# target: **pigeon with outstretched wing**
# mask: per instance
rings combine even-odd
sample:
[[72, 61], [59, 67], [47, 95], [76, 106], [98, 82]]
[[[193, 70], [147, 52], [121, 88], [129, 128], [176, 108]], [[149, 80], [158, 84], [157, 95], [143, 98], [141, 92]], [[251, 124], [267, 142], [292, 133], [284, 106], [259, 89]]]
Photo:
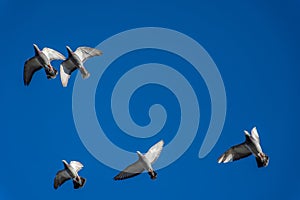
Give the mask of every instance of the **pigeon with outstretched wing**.
[[71, 161], [69, 165], [65, 160], [62, 160], [62, 161], [64, 165], [64, 169], [57, 172], [57, 173], [54, 180], [54, 188], [56, 189], [68, 180], [72, 179], [74, 189], [77, 189], [83, 187], [84, 183], [85, 185], [86, 179], [84, 178], [79, 176], [78, 173], [83, 167], [83, 166], [80, 162], [76, 161]]
[[269, 158], [262, 150], [258, 133], [256, 127], [254, 127], [251, 131], [251, 136], [248, 131], [244, 131], [246, 139], [246, 141], [240, 144], [231, 147], [224, 153], [218, 158], [218, 163], [225, 163], [235, 161], [249, 156], [252, 154], [255, 156], [258, 168], [267, 166], [269, 162]]
[[158, 158], [163, 148], [164, 143], [163, 140], [161, 140], [150, 148], [146, 154], [143, 154], [138, 151], [137, 152], [139, 159], [134, 163], [125, 168], [124, 170], [114, 177], [114, 180], [121, 180], [129, 178], [136, 176], [140, 174], [145, 170], [148, 171], [149, 176], [150, 174], [151, 179], [156, 179], [157, 175], [152, 166], [152, 165]]
[[95, 56], [99, 56], [103, 54], [102, 53], [101, 51], [97, 49], [88, 47], [78, 47], [74, 53], [71, 48], [68, 46], [66, 46], [68, 53], [68, 58], [60, 64], [60, 74], [61, 80], [63, 87], [67, 87], [68, 81], [73, 71], [77, 69], [80, 71], [83, 79], [87, 79], [90, 75], [90, 74], [86, 69], [83, 64], [87, 59]]
[[25, 62], [24, 67], [23, 75], [24, 85], [27, 86], [29, 85], [33, 76], [35, 72], [43, 68], [44, 68], [46, 75], [48, 79], [54, 79], [58, 73], [56, 69], [52, 66], [50, 62], [53, 60], [64, 60], [65, 58], [62, 54], [50, 48], [45, 47], [43, 50], [38, 49], [40, 48], [35, 44], [33, 44], [35, 52], [35, 56], [29, 59]]

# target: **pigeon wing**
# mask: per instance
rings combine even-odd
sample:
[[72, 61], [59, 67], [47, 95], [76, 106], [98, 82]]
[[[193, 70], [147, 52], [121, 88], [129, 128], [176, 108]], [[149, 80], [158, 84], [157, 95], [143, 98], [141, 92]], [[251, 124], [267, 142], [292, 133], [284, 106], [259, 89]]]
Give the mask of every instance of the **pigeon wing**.
[[78, 47], [75, 52], [75, 54], [79, 57], [82, 62], [84, 62], [89, 58], [96, 56], [98, 56], [102, 55], [102, 51], [99, 50], [94, 48], [86, 47]]
[[138, 161], [130, 165], [117, 175], [114, 178], [114, 180], [121, 180], [133, 177], [138, 175], [144, 171], [144, 169], [140, 161]]
[[75, 169], [76, 172], [80, 171], [83, 167], [83, 166], [80, 162], [76, 161], [72, 161], [71, 160], [70, 165], [73, 169]]
[[159, 156], [162, 150], [164, 143], [162, 139], [161, 141], [160, 141], [151, 147], [145, 155], [145, 156], [149, 161], [151, 164], [155, 162]]
[[24, 67], [23, 75], [24, 85], [26, 85], [26, 86], [30, 84], [32, 78], [34, 73], [39, 70], [43, 68], [42, 67], [38, 61], [36, 57], [32, 57], [34, 58], [31, 58], [25, 62]]
[[64, 56], [60, 53], [57, 51], [50, 48], [45, 47], [42, 51], [50, 61], [55, 60], [65, 60], [65, 56]]
[[61, 80], [63, 87], [66, 87], [68, 83], [69, 77], [70, 79], [71, 74], [75, 69], [76, 71], [76, 67], [75, 65], [72, 61], [68, 59], [69, 60], [64, 61], [60, 66], [60, 74]]
[[67, 172], [66, 170], [61, 170], [59, 171], [58, 171], [55, 177], [54, 182], [54, 188], [56, 189], [60, 186], [65, 182], [70, 179], [71, 179], [71, 177]]
[[255, 126], [251, 131], [251, 135], [259, 144], [260, 142], [260, 140], [259, 135]]
[[218, 158], [218, 163], [225, 163], [234, 161], [238, 160], [242, 158], [244, 158], [251, 155], [252, 154], [246, 146], [245, 143], [241, 143], [243, 144], [236, 145], [231, 147], [223, 154]]

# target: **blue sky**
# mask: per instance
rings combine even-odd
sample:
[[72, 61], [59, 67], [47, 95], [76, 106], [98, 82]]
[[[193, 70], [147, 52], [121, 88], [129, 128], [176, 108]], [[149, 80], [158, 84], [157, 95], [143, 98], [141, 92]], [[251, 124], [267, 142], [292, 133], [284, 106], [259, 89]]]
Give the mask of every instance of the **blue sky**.
[[[82, 199], [136, 199], [146, 194], [145, 199], [152, 199], [156, 196], [168, 199], [238, 199], [242, 194], [244, 199], [300, 199], [298, 141], [300, 137], [298, 133], [300, 89], [299, 51], [300, 43], [299, 13], [300, 5], [299, 1], [216, 1], [212, 2], [192, 1], [153, 1], [142, 3], [138, 1], [82, 1], [70, 3], [59, 1], [46, 2], [30, 1], [0, 1], [2, 70], [1, 87], [1, 144], [2, 160], [0, 166], [3, 180], [0, 184], [0, 199], [9, 200], [22, 199], [61, 199], [65, 198]], [[91, 155], [80, 140], [73, 120], [72, 107], [73, 84], [76, 76], [72, 76], [67, 88], [63, 88], [58, 77], [54, 80], [46, 80], [44, 72], [40, 71], [35, 74], [29, 87], [23, 85], [23, 67], [25, 60], [33, 55], [33, 43], [55, 49], [66, 55], [66, 44], [74, 49], [81, 45], [94, 47], [106, 39], [120, 32], [135, 28], [148, 26], [169, 28], [187, 35], [203, 46], [217, 65], [225, 86], [227, 99], [227, 111], [225, 123], [222, 133], [215, 147], [204, 159], [198, 159], [198, 153], [208, 127], [211, 112], [209, 95], [205, 84], [201, 77], [195, 73], [189, 65], [179, 58], [167, 52], [148, 50], [132, 52], [115, 61], [104, 74], [97, 88], [95, 109], [100, 122], [113, 143], [129, 151], [139, 150], [144, 152], [158, 140], [163, 139], [168, 143], [174, 138], [180, 120], [179, 105], [170, 91], [157, 85], [144, 86], [133, 95], [130, 107], [131, 114], [138, 124], [146, 125], [149, 120], [145, 114], [149, 105], [157, 103], [164, 105], [168, 115], [167, 123], [160, 133], [144, 140], [130, 137], [122, 132], [116, 125], [108, 108], [111, 88], [121, 73], [139, 64], [147, 62], [158, 62], [167, 64], [184, 74], [193, 86], [201, 108], [201, 116], [199, 130], [191, 146], [177, 161], [158, 171], [158, 179], [152, 182], [146, 173], [119, 183], [111, 179], [119, 172], [99, 162]], [[243, 129], [250, 130], [253, 126], [257, 126], [264, 151], [270, 156], [270, 165], [266, 168], [257, 169], [254, 157], [228, 164], [218, 165], [216, 160], [227, 148], [244, 140]], [[70, 181], [57, 190], [53, 190], [53, 181], [56, 171], [62, 168], [61, 159], [81, 161], [85, 166], [80, 174], [88, 179], [85, 187], [78, 191], [73, 190]], [[59, 61], [54, 61], [53, 66], [59, 69]], [[116, 156], [110, 159], [121, 159]], [[186, 66], [186, 70], [182, 70], [182, 66]]]

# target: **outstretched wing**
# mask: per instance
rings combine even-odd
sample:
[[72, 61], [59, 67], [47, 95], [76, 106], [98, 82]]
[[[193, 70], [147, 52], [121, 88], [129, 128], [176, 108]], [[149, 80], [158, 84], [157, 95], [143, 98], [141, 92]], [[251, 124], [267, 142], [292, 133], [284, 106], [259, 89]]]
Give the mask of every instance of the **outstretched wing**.
[[70, 165], [73, 169], [75, 169], [76, 172], [80, 171], [83, 167], [83, 166], [80, 162], [76, 161], [72, 161], [71, 160]]
[[57, 51], [50, 48], [44, 47], [46, 48], [43, 48], [42, 52], [45, 54], [50, 61], [55, 60], [65, 60], [65, 56], [64, 56], [60, 53]]
[[66, 170], [61, 170], [59, 171], [58, 171], [55, 177], [54, 182], [54, 188], [56, 189], [60, 186], [65, 182], [70, 179], [71, 179], [71, 177], [67, 172]]
[[117, 175], [114, 178], [114, 180], [121, 180], [133, 177], [138, 175], [144, 171], [144, 169], [140, 161], [138, 161], [130, 165]]
[[23, 75], [24, 85], [28, 86], [30, 83], [34, 73], [42, 68], [42, 67], [38, 61], [36, 57], [32, 57], [34, 58], [31, 58], [25, 62], [24, 67]]
[[151, 164], [155, 162], [159, 156], [162, 150], [164, 143], [162, 139], [161, 141], [160, 141], [151, 147], [145, 155], [145, 156], [149, 161]]
[[99, 50], [94, 48], [86, 47], [78, 47], [75, 52], [75, 54], [79, 57], [82, 62], [84, 62], [89, 58], [96, 56], [98, 56], [102, 55], [102, 51]]
[[72, 61], [68, 59], [69, 60], [64, 61], [60, 66], [60, 76], [63, 87], [66, 87], [68, 83], [69, 77], [70, 79], [71, 74], [75, 69], [76, 71], [76, 67], [75, 65]]
[[236, 145], [231, 147], [223, 154], [218, 158], [218, 163], [225, 163], [235, 161], [246, 157], [251, 155], [252, 154], [246, 146], [245, 143], [241, 143], [243, 144]]
[[260, 140], [259, 135], [255, 126], [251, 131], [251, 135], [259, 144], [260, 142]]

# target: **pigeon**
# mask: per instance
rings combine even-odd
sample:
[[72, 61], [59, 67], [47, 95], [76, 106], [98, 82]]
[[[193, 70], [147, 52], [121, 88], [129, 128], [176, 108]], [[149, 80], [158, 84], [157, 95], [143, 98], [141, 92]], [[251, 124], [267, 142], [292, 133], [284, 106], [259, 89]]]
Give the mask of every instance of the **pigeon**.
[[235, 161], [249, 156], [252, 154], [255, 156], [258, 168], [268, 166], [269, 162], [269, 158], [262, 150], [258, 133], [256, 127], [254, 127], [251, 131], [251, 136], [248, 131], [244, 131], [246, 139], [246, 141], [240, 144], [233, 146], [230, 148], [223, 154], [218, 158], [218, 163], [225, 163]]
[[77, 69], [79, 69], [81, 73], [83, 79], [87, 79], [90, 75], [90, 74], [83, 65], [84, 62], [89, 58], [102, 55], [101, 51], [97, 49], [88, 47], [78, 47], [74, 53], [69, 46], [66, 46], [68, 53], [68, 58], [61, 63], [60, 68], [60, 74], [61, 80], [63, 87], [67, 87], [68, 81], [71, 75], [71, 73]]
[[71, 161], [69, 165], [65, 160], [62, 160], [62, 161], [64, 165], [64, 169], [57, 172], [57, 173], [54, 180], [54, 189], [56, 189], [61, 186], [64, 182], [70, 179], [74, 180], [73, 181], [73, 185], [74, 189], [77, 189], [83, 187], [86, 181], [86, 179], [78, 175], [78, 171], [80, 171], [83, 167], [83, 166], [80, 162], [76, 161]]
[[33, 44], [35, 52], [35, 56], [27, 60], [24, 65], [23, 77], [25, 86], [28, 86], [30, 83], [34, 73], [39, 70], [43, 68], [44, 68], [45, 71], [47, 76], [47, 79], [54, 79], [58, 73], [57, 70], [49, 63], [53, 60], [64, 60], [65, 58], [62, 54], [50, 48], [45, 47], [42, 51], [39, 48], [36, 44]]
[[117, 175], [114, 178], [114, 180], [121, 180], [129, 178], [136, 176], [140, 174], [145, 170], [148, 171], [148, 175], [149, 173], [151, 179], [153, 180], [157, 178], [157, 174], [154, 170], [152, 166], [152, 165], [158, 158], [162, 150], [164, 144], [163, 140], [161, 140], [150, 148], [147, 153], [143, 155], [143, 154], [138, 151], [137, 150], [137, 154], [139, 158], [136, 162], [130, 165]]

